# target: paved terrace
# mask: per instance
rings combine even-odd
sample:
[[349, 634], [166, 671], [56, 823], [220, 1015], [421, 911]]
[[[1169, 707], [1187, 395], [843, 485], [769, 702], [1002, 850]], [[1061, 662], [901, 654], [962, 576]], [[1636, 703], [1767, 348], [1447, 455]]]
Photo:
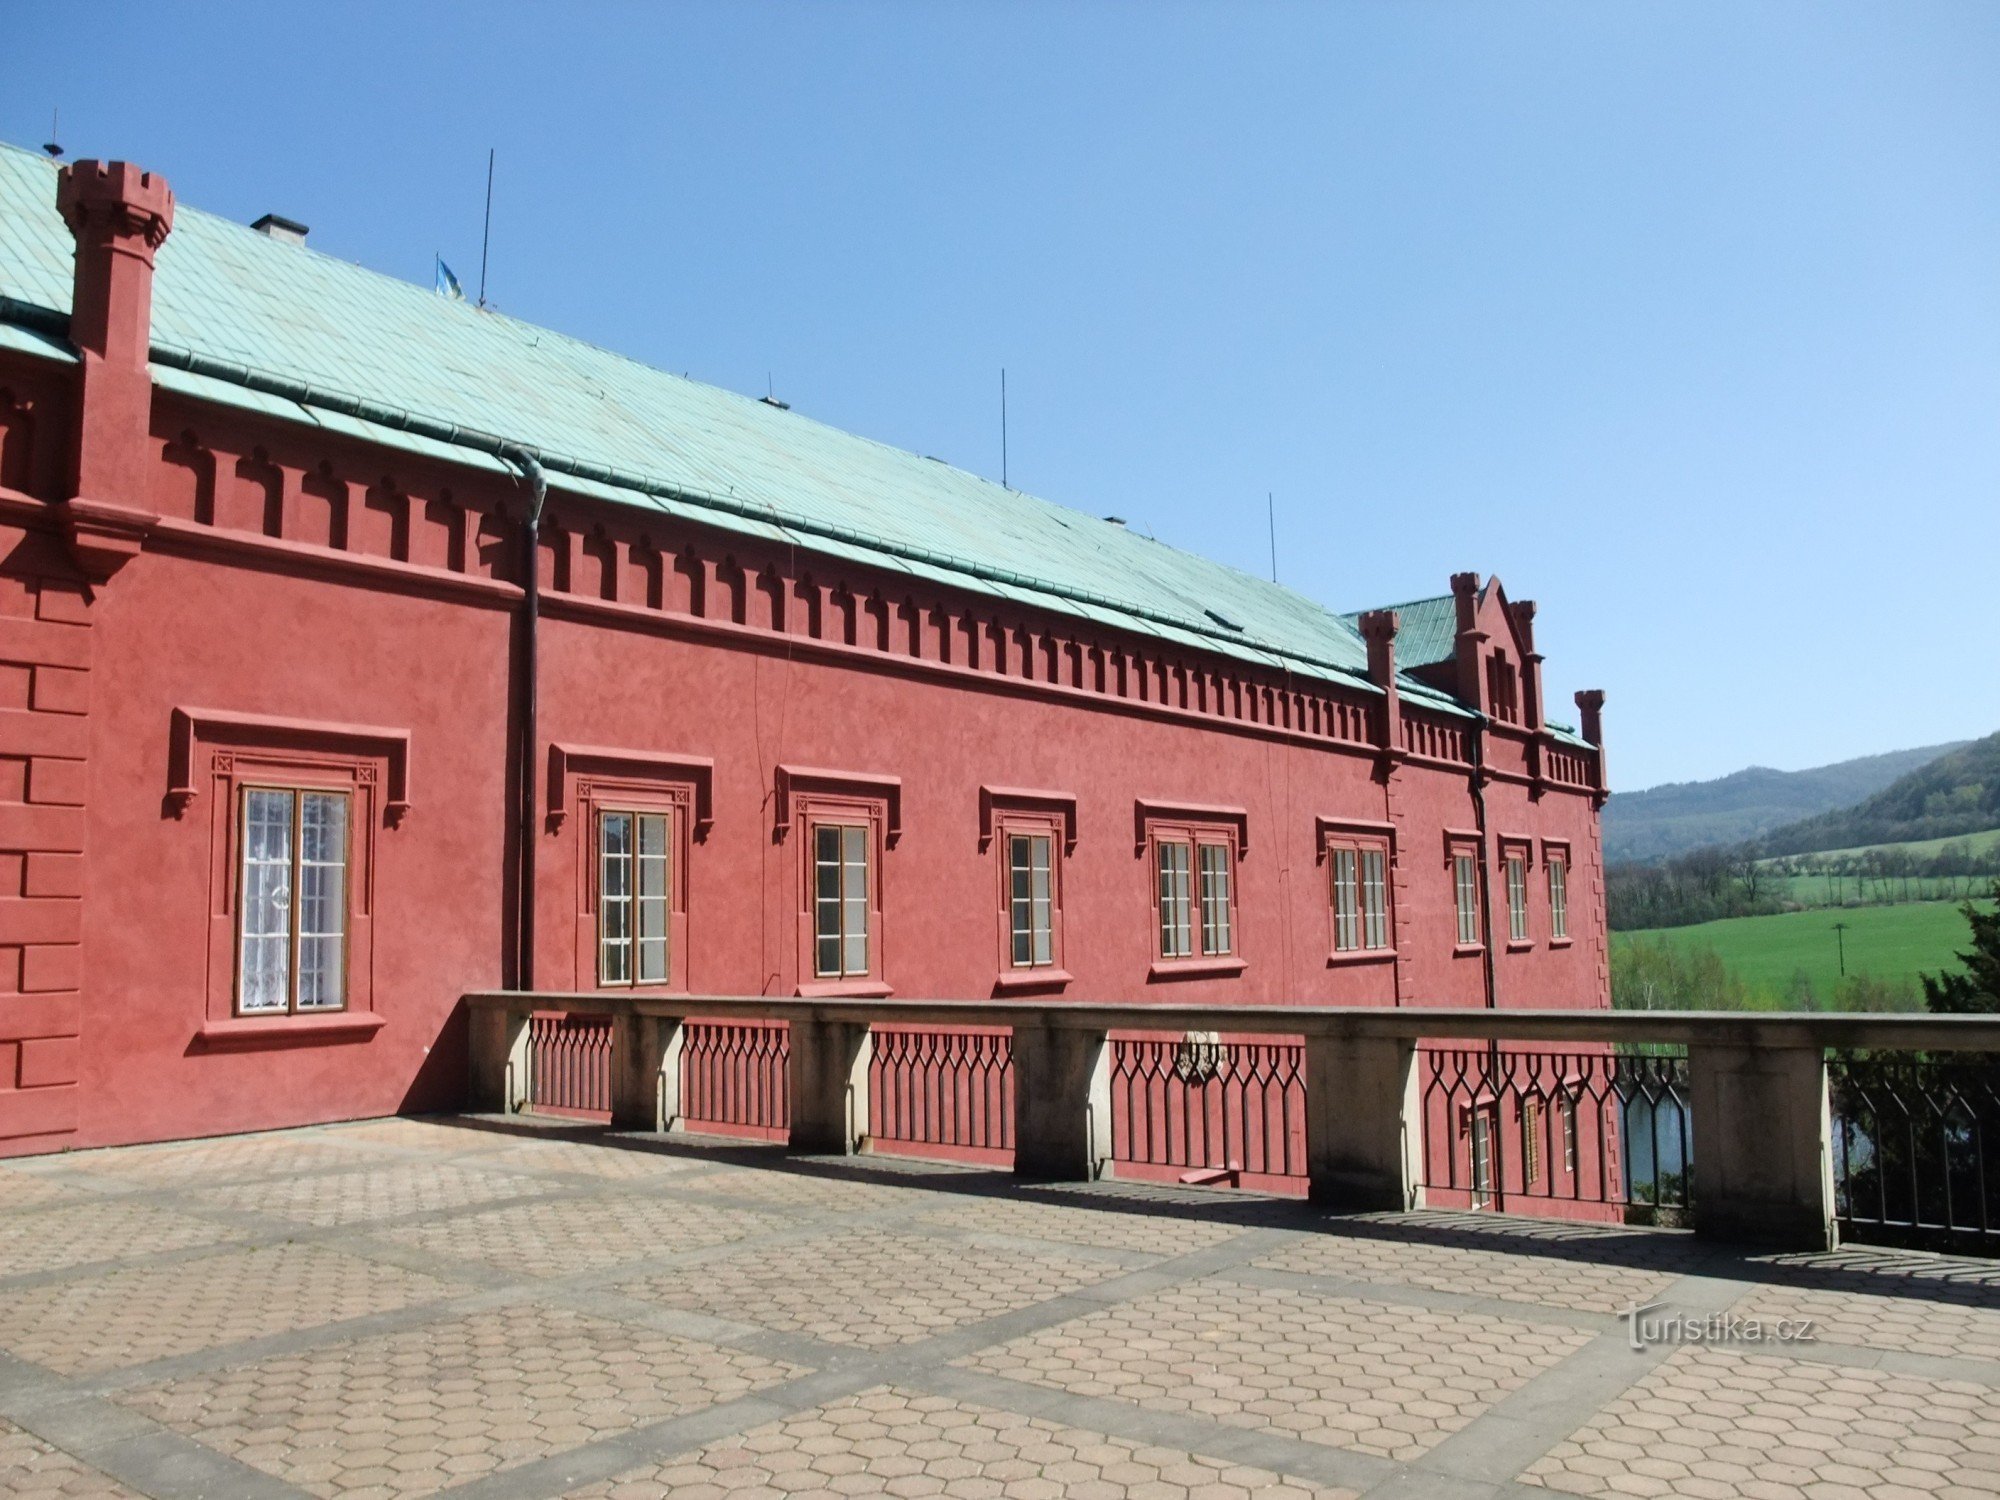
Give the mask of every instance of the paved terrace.
[[[586, 1496], [943, 1495], [972, 1497], [1523, 1496], [1564, 1493], [1885, 1499], [2000, 1495], [2000, 1266], [1895, 1252], [1746, 1257], [1670, 1234], [1428, 1214], [1335, 1217], [1294, 1202], [1120, 1184], [1027, 1188], [1000, 1174], [871, 1158], [825, 1159], [521, 1119], [398, 1120], [14, 1162], [0, 1178], [0, 1493], [93, 1496]], [[1618, 1309], [1651, 1300], [1681, 1311], [1814, 1319], [1811, 1343], [1631, 1348]]]

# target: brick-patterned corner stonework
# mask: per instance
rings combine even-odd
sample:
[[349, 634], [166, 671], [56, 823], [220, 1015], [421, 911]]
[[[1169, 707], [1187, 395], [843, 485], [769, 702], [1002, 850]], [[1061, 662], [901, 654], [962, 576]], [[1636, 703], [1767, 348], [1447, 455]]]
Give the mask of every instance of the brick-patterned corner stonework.
[[89, 601], [52, 534], [0, 523], [0, 700], [0, 1153], [53, 1147], [75, 1132], [82, 975], [82, 883], [92, 644]]

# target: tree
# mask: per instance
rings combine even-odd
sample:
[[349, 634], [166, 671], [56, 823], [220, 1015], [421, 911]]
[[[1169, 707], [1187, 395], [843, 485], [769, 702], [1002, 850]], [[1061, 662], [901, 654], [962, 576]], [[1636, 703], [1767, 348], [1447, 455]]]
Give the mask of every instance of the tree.
[[1972, 948], [1958, 955], [1967, 972], [1922, 975], [1926, 1006], [1931, 1012], [1945, 1014], [2000, 1013], [2000, 880], [1995, 881], [1991, 894], [1995, 904], [1993, 910], [1982, 912], [1970, 900], [1959, 908], [1972, 929]]

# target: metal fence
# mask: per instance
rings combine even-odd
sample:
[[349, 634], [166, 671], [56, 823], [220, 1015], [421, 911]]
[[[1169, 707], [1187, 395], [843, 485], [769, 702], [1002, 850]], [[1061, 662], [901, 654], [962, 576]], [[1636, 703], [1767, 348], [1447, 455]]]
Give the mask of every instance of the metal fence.
[[1836, 1217], [1846, 1240], [1989, 1254], [2000, 1252], [2000, 1061], [1982, 1056], [1943, 1060], [1908, 1053], [1837, 1056], [1829, 1065]]
[[1421, 1181], [1430, 1204], [1443, 1207], [1503, 1208], [1513, 1199], [1535, 1200], [1532, 1212], [1678, 1225], [1692, 1207], [1692, 1141], [1685, 1053], [1671, 1049], [1628, 1054], [1608, 1047], [1561, 1051], [1476, 1045], [1420, 1047]]
[[1304, 1190], [1306, 1109], [1303, 1044], [1284, 1041], [1225, 1042], [1212, 1034], [1192, 1033], [1180, 1038], [1115, 1038], [1111, 1039], [1112, 1161], [1133, 1175], [1169, 1177], [1188, 1182]]

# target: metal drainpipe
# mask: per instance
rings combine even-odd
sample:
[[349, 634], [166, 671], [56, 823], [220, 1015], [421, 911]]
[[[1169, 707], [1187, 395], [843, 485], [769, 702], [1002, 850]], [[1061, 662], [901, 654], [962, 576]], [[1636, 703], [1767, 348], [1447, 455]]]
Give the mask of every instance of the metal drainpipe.
[[[1497, 997], [1486, 808], [1483, 777], [1484, 730], [1488, 719], [1482, 714], [1475, 714], [1471, 737], [1471, 792], [1479, 843], [1480, 914], [1485, 1005], [1489, 1009], [1497, 1008]], [[1498, 1039], [1490, 1037], [1486, 1043], [1488, 1076], [1493, 1097], [1493, 1138], [1488, 1149], [1492, 1175], [1491, 1208], [1497, 1212], [1505, 1210], [1505, 1155], [1502, 1145], [1501, 1077]]]
[[517, 903], [513, 987], [524, 991], [534, 987], [537, 812], [536, 778], [538, 739], [539, 528], [547, 493], [546, 475], [534, 454], [525, 448], [509, 447], [499, 455], [517, 467], [532, 488], [531, 504], [522, 532], [525, 563], [521, 619], [520, 677], [515, 689], [520, 707], [517, 802]]

